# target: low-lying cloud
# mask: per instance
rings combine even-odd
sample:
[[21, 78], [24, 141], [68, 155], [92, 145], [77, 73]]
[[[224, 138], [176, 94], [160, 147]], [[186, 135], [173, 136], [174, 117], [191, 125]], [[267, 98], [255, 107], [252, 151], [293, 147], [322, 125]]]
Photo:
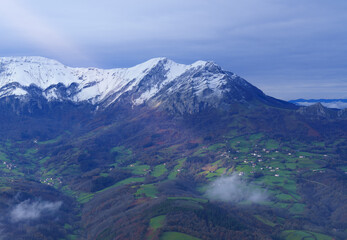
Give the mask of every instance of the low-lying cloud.
[[[333, 101], [335, 102], [321, 102], [322, 105], [329, 108], [333, 108], [342, 109], [347, 108], [347, 102], [337, 101]], [[305, 106], [309, 106], [314, 104], [317, 102], [297, 102], [297, 104]]]
[[246, 201], [244, 202], [258, 203], [263, 202], [267, 200], [267, 196], [266, 192], [256, 188], [257, 187], [249, 183], [245, 182], [241, 177], [236, 174], [226, 177], [221, 177], [212, 182], [209, 186], [206, 192], [207, 197], [212, 200], [217, 200], [227, 202], [231, 202], [236, 203]]
[[50, 214], [52, 214], [59, 210], [60, 206], [61, 208], [62, 202], [60, 201], [55, 202], [41, 201], [36, 201], [26, 200], [16, 205], [10, 213], [10, 217], [12, 222], [16, 222], [28, 220], [34, 220], [39, 218], [43, 215]]

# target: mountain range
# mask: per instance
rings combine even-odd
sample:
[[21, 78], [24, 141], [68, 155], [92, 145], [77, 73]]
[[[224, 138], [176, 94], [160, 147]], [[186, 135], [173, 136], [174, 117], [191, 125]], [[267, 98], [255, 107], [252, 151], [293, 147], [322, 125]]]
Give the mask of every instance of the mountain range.
[[347, 175], [347, 110], [328, 108], [319, 103], [309, 106], [300, 106], [268, 96], [241, 77], [211, 62], [199, 61], [189, 65], [179, 64], [165, 58], [155, 58], [130, 68], [101, 69], [95, 68], [72, 68], [50, 59], [39, 57], [0, 57], [0, 239], [193, 239], [346, 239]]
[[219, 66], [212, 62], [198, 61], [190, 65], [178, 64], [166, 58], [155, 58], [131, 68], [102, 69], [92, 68], [73, 68], [67, 67], [56, 61], [40, 57], [21, 57], [17, 58], [0, 58], [0, 98], [13, 96], [24, 101], [34, 97], [44, 98], [48, 101], [57, 101], [86, 102], [101, 108], [105, 108], [118, 102], [124, 102], [133, 107], [144, 104], [153, 107], [167, 108], [181, 113], [188, 112], [198, 112], [201, 108], [222, 106], [233, 102], [246, 103], [252, 101], [259, 101], [267, 104], [293, 108], [290, 104], [267, 96], [258, 89], [234, 73], [222, 70]]
[[342, 109], [347, 108], [347, 99], [298, 99], [294, 100], [290, 100], [289, 102], [297, 104], [303, 106], [307, 106], [312, 105], [316, 103], [320, 103], [326, 107], [331, 108]]

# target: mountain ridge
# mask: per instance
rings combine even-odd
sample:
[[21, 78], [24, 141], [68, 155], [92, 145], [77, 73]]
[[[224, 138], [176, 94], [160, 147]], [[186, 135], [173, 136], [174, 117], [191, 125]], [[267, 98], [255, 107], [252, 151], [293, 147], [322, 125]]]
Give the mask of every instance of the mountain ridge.
[[[0, 58], [1, 88], [10, 83], [16, 82], [25, 87], [33, 84], [42, 89], [45, 90], [60, 83], [67, 87], [68, 87], [73, 83], [83, 84], [81, 89], [90, 87], [94, 84], [101, 81], [110, 80], [114, 81], [114, 86], [102, 86], [104, 89], [93, 95], [77, 97], [71, 100], [78, 101], [88, 100], [91, 98], [96, 98], [98, 93], [103, 92], [107, 94], [108, 87], [119, 88], [136, 78], [141, 79], [147, 71], [149, 71], [162, 61], [166, 61], [169, 65], [173, 65], [174, 71], [169, 72], [168, 78], [175, 78], [177, 74], [179, 75], [183, 73], [182, 68], [184, 70], [190, 67], [197, 67], [208, 63], [209, 62], [199, 61], [189, 65], [178, 64], [166, 58], [154, 58], [140, 64], [135, 65], [134, 67], [105, 69], [91, 67], [87, 68], [74, 68], [66, 66], [55, 60], [42, 57], [3, 57], [5, 58]], [[46, 95], [49, 101], [55, 97]], [[23, 93], [19, 91], [16, 95], [20, 95]], [[109, 79], [105, 79], [105, 74], [107, 78]], [[112, 76], [107, 76], [112, 74]]]
[[152, 107], [161, 107], [182, 113], [187, 112], [197, 112], [205, 108], [227, 105], [233, 102], [246, 103], [253, 100], [261, 101], [269, 105], [280, 105], [284, 107], [295, 108], [291, 104], [267, 96], [261, 91], [245, 80], [232, 72], [226, 71], [216, 64], [208, 61], [197, 61], [189, 65], [180, 64], [166, 58], [154, 58], [130, 68], [101, 69], [97, 68], [74, 68], [68, 67], [54, 60], [41, 57], [11, 57], [0, 59], [0, 98], [14, 96], [23, 100], [34, 95], [41, 97], [39, 92], [48, 101], [58, 101], [87, 102], [105, 108], [117, 102], [125, 101], [133, 107], [147, 103]]
[[331, 108], [342, 109], [347, 108], [347, 99], [307, 99], [299, 98], [301, 99], [289, 100], [289, 102], [302, 106], [308, 106], [319, 102], [320, 103], [326, 107]]

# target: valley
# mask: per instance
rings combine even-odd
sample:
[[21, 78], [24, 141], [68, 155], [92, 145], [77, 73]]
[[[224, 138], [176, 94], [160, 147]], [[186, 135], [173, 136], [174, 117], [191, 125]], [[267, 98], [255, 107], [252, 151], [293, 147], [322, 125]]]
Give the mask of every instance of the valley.
[[[3, 60], [7, 84], [1, 86], [0, 112], [0, 232], [4, 239], [136, 239], [163, 240], [178, 239], [306, 239], [346, 239], [347, 193], [347, 119], [345, 110], [330, 109], [318, 104], [304, 108], [270, 97], [237, 75], [223, 70], [214, 63], [199, 61], [190, 65], [177, 64], [165, 58], [153, 59], [133, 68], [108, 70], [115, 74], [106, 78], [108, 72], [97, 69], [78, 69], [68, 68], [56, 62], [37, 58]], [[109, 93], [101, 97], [91, 89], [99, 85], [108, 89]], [[54, 74], [69, 77], [71, 72], [77, 74], [61, 83], [56, 81]], [[126, 74], [120, 85], [112, 80]], [[86, 100], [75, 96], [93, 96]], [[32, 83], [21, 80], [33, 77]], [[27, 91], [21, 95], [17, 94], [20, 89]], [[97, 72], [96, 82], [91, 81]], [[82, 72], [83, 77], [75, 79]]]
[[[324, 201], [340, 195], [346, 197], [344, 191], [336, 187], [341, 177], [346, 178], [346, 162], [341, 160], [337, 150], [344, 147], [347, 140], [343, 134], [338, 138], [320, 138], [299, 139], [275, 135], [268, 131], [254, 131], [253, 127], [240, 128], [240, 121], [232, 121], [224, 128], [214, 132], [213, 128], [223, 123], [225, 119], [211, 123], [211, 128], [206, 130], [189, 127], [174, 129], [172, 124], [182, 121], [172, 119], [162, 124], [155, 123], [145, 126], [138, 122], [114, 124], [98, 127], [89, 132], [83, 133], [66, 131], [54, 138], [42, 140], [38, 137], [17, 141], [8, 139], [1, 142], [1, 194], [5, 195], [17, 190], [12, 184], [23, 181], [34, 182], [37, 188], [51, 188], [75, 202], [74, 211], [80, 212], [82, 219], [64, 223], [61, 227], [68, 239], [77, 239], [81, 233], [81, 225], [88, 229], [92, 228], [86, 207], [97, 213], [103, 209], [96, 210], [99, 202], [114, 191], [125, 191], [130, 201], [123, 204], [137, 208], [154, 208], [150, 215], [142, 216], [140, 234], [148, 239], [172, 239], [175, 234], [187, 234], [181, 239], [206, 239], [201, 235], [174, 222], [173, 218], [180, 218], [191, 211], [195, 214], [203, 209], [209, 209], [211, 204], [230, 206], [246, 215], [241, 217], [256, 222], [265, 236], [270, 233], [288, 239], [296, 239], [293, 235], [315, 236], [311, 239], [333, 239], [332, 229], [337, 227], [344, 221], [339, 212], [344, 206], [344, 202], [329, 207], [329, 215], [325, 216], [322, 210], [313, 213], [317, 199], [307, 193], [307, 187], [313, 191], [329, 193], [324, 197]], [[253, 188], [261, 189], [266, 195], [266, 200], [254, 203], [242, 199], [228, 204], [218, 201], [210, 200], [206, 193], [210, 183], [222, 176], [229, 176], [235, 174], [251, 184]], [[140, 124], [135, 133], [118, 136], [120, 129], [126, 129], [128, 124], [133, 128], [136, 124]], [[111, 231], [101, 235], [118, 236]], [[93, 233], [89, 238], [96, 238], [101, 233]], [[184, 185], [170, 186], [174, 181]], [[183, 216], [175, 216], [182, 211]], [[234, 119], [245, 117], [241, 115]], [[262, 129], [267, 126], [257, 126]], [[246, 227], [253, 229], [254, 225]]]

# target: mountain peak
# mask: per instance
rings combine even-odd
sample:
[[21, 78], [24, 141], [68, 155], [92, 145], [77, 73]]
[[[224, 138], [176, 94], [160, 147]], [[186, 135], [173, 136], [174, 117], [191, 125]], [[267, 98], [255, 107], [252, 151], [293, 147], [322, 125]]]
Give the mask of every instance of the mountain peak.
[[142, 66], [153, 67], [160, 63], [164, 64], [169, 61], [173, 61], [165, 57], [155, 57], [157, 58], [153, 58], [146, 61], [135, 66], [135, 67], [138, 66]]
[[300, 107], [298, 110], [299, 113], [310, 117], [317, 118], [330, 118], [334, 117], [337, 113], [337, 112], [325, 107], [319, 102], [318, 102], [314, 104], [313, 105]]
[[232, 102], [245, 102], [256, 99], [260, 99], [267, 103], [272, 102], [266, 95], [243, 79], [232, 73], [224, 70], [214, 62], [206, 61], [197, 61], [189, 65], [177, 63], [165, 57], [154, 58], [130, 68], [101, 69], [97, 68], [73, 68], [65, 66], [57, 61], [41, 57], [10, 57], [0, 59], [0, 98], [11, 96], [21, 96], [21, 99], [29, 99], [35, 96], [40, 96], [50, 101], [57, 101], [88, 102], [105, 108], [117, 102], [127, 103], [133, 106], [144, 104], [152, 106], [159, 106], [182, 113], [186, 111], [195, 112], [207, 107], [217, 107], [222, 104], [226, 106]]

